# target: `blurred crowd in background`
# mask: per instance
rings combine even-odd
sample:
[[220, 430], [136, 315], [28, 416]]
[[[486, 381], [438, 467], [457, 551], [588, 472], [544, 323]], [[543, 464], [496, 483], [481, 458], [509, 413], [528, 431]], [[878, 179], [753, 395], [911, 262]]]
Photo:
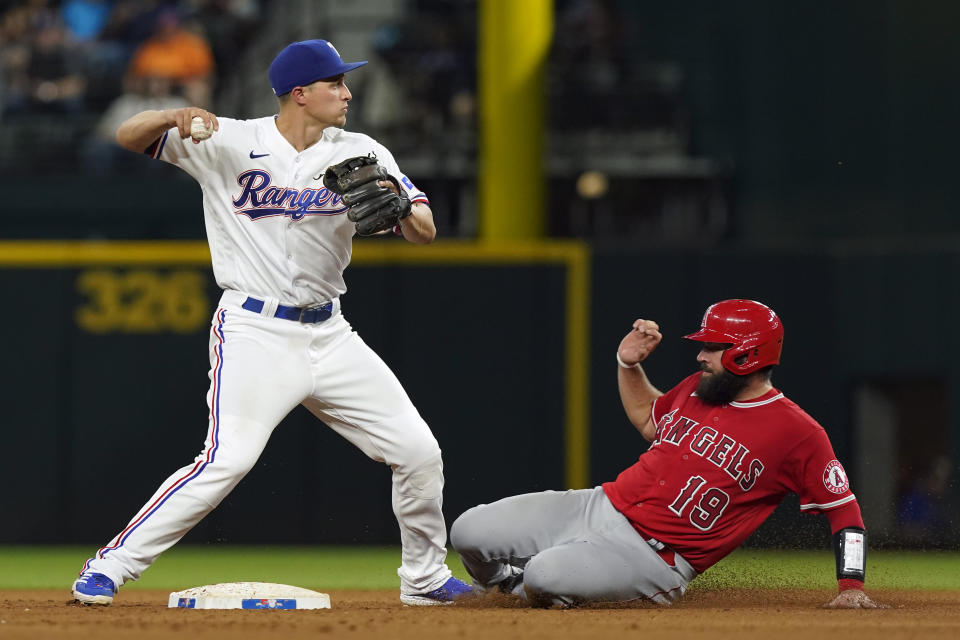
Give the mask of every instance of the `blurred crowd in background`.
[[[219, 93], [232, 74], [256, 74], [260, 71], [236, 64], [266, 21], [277, 18], [265, 1], [257, 0], [21, 0], [0, 4], [0, 115], [5, 123], [23, 124], [32, 117], [54, 114], [75, 123], [81, 133], [92, 133], [95, 140], [110, 141], [117, 124], [130, 114], [146, 108], [169, 108], [191, 104], [219, 111], [223, 106]], [[357, 119], [350, 124], [387, 138], [398, 150], [433, 144], [459, 144], [471, 153], [474, 149], [476, 98], [476, 0], [411, 0], [392, 18], [369, 17], [368, 52], [379, 62], [353, 80], [364, 90], [357, 93]], [[557, 0], [556, 34], [548, 79], [551, 128], [558, 131], [604, 130], [621, 135], [626, 131], [659, 129], [676, 132], [681, 143], [687, 125], [678, 90], [680, 75], [675, 65], [655, 66], [637, 60], [628, 47], [631, 40], [616, 3], [609, 0]], [[115, 168], [108, 163], [83, 163], [87, 169], [103, 170]], [[72, 158], [67, 148], [60, 161], [68, 169]], [[591, 105], [590, 117], [584, 119], [583, 105]], [[282, 8], [283, 2], [273, 2], [272, 9]], [[578, 78], [575, 87], [567, 79]]]
[[257, 0], [192, 0], [188, 2], [171, 3], [158, 0], [63, 0], [29, 0], [6, 10], [2, 17], [3, 103], [6, 118], [27, 112], [78, 113], [101, 113], [124, 93], [181, 97], [196, 104], [209, 105], [218, 72], [248, 37], [259, 10]]
[[[443, 206], [442, 233], [469, 236], [476, 232], [473, 183], [477, 153], [477, 0], [358, 0], [351, 2], [228, 0], [13, 0], [0, 5], [0, 169], [10, 175], [37, 172], [110, 176], [118, 173], [173, 172], [123, 151], [113, 143], [118, 124], [141, 110], [201, 106], [221, 115], [242, 118], [269, 115], [276, 106], [266, 80], [266, 68], [273, 55], [289, 41], [322, 36], [334, 42], [348, 59], [370, 58], [372, 64], [350, 79], [354, 97], [349, 128], [368, 133], [388, 145], [410, 173], [427, 182]], [[690, 116], [682, 98], [682, 75], [678, 65], [637, 55], [629, 4], [618, 0], [556, 0], [553, 44], [546, 73], [549, 174], [558, 179], [550, 197], [563, 202], [575, 200], [578, 205], [551, 218], [551, 235], [617, 234], [624, 223], [680, 227], [705, 218], [711, 236], [722, 236], [728, 227], [727, 175], [720, 165], [690, 158]], [[625, 201], [642, 197], [650, 202], [650, 215], [625, 217], [613, 201], [602, 201], [608, 191]], [[618, 182], [616, 177], [652, 171], [656, 179], [667, 161], [667, 178], [687, 181], [678, 192], [670, 181]], [[580, 165], [606, 161], [605, 173], [583, 173]]]
[[[61, 158], [67, 168], [71, 163], [95, 171], [116, 168], [111, 147], [116, 126], [131, 115], [147, 108], [174, 108], [190, 104], [212, 107], [216, 89], [231, 61], [252, 37], [261, 8], [259, 0], [187, 0], [179, 2], [156, 0], [27, 0], [9, 5], [0, 17], [0, 98], [4, 128], [33, 130], [29, 120], [54, 115], [60, 123], [60, 140], [69, 144]], [[18, 161], [29, 163], [29, 158], [21, 154]]]

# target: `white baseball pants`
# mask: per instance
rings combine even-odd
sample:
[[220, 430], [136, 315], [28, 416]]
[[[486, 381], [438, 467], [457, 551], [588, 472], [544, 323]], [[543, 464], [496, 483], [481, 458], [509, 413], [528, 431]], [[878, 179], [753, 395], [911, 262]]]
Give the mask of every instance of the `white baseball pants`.
[[273, 317], [277, 300], [268, 300], [259, 314], [242, 308], [246, 295], [226, 290], [213, 319], [210, 342], [209, 428], [203, 451], [192, 462], [169, 477], [121, 533], [87, 562], [83, 569], [105, 574], [118, 585], [138, 578], [162, 552], [171, 547], [228, 495], [257, 461], [276, 425], [299, 403], [374, 460], [385, 463], [393, 469], [392, 504], [401, 532], [401, 591], [405, 594], [425, 593], [441, 586], [452, 575], [445, 563], [446, 529], [441, 509], [443, 482], [441, 452], [438, 443], [390, 369], [359, 337], [340, 313], [339, 300], [334, 301], [333, 315], [323, 323], [309, 324]]

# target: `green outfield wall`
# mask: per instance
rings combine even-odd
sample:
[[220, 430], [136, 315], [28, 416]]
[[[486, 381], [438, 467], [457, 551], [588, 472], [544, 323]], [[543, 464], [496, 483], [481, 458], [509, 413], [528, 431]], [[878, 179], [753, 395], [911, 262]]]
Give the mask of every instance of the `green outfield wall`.
[[[358, 245], [342, 307], [353, 326], [394, 370], [440, 441], [445, 456], [445, 510], [450, 521], [469, 506], [521, 492], [592, 485], [612, 478], [646, 449], [623, 416], [617, 395], [614, 350], [635, 317], [658, 320], [665, 340], [646, 367], [655, 384], [664, 390], [694, 369], [696, 349], [680, 338], [696, 327], [707, 304], [730, 296], [760, 299], [779, 311], [787, 331], [782, 366], [774, 375], [774, 383], [824, 425], [859, 494], [870, 495], [876, 478], [889, 478], [894, 502], [885, 506], [884, 536], [892, 542], [952, 545], [948, 528], [910, 516], [911, 536], [898, 523], [910, 483], [925, 477], [925, 465], [945, 456], [952, 466], [944, 488], [928, 489], [933, 507], [954, 503], [958, 439], [960, 380], [956, 370], [958, 303], [951, 284], [960, 276], [960, 251], [947, 246], [899, 248], [855, 247], [795, 250], [660, 251], [562, 242], [494, 247], [441, 242], [426, 248], [376, 241]], [[7, 307], [0, 321], [5, 339], [3, 446], [0, 543], [102, 543], [120, 529], [164, 479], [199, 453], [206, 433], [207, 339], [217, 294], [203, 243], [30, 243], [0, 242], [0, 282]], [[277, 428], [260, 463], [225, 502], [186, 538], [190, 542], [392, 544], [399, 540], [390, 509], [389, 474], [298, 408]], [[826, 545], [826, 519], [797, 515], [796, 499], [789, 499], [751, 542], [760, 545]], [[895, 421], [884, 437], [897, 453], [891, 458], [863, 457], [871, 436], [853, 398], [864, 385], [888, 390]]]

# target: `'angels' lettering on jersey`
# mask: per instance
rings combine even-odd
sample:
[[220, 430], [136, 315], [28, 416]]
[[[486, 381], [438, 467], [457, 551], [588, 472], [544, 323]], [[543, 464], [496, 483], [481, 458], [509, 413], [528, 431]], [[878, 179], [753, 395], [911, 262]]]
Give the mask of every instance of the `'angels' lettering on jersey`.
[[751, 490], [765, 468], [763, 462], [756, 457], [744, 466], [744, 462], [750, 451], [745, 445], [725, 434], [717, 441], [718, 431], [708, 426], [701, 426], [696, 420], [681, 415], [676, 419], [678, 409], [674, 409], [662, 417], [658, 423], [655, 438], [651, 447], [669, 445], [680, 447], [685, 439], [689, 450], [725, 471], [745, 491]]
[[611, 502], [645, 538], [655, 538], [683, 556], [697, 571], [703, 571], [733, 550], [763, 522], [789, 492], [800, 496], [800, 510], [809, 513], [829, 511], [856, 503], [824, 429], [804, 411], [774, 388], [756, 399], [716, 406], [706, 404], [694, 393], [702, 374], [694, 373], [655, 401], [651, 415], [657, 426], [654, 441], [633, 465], [622, 471], [615, 480], [602, 485]]
[[294, 220], [300, 220], [307, 215], [336, 215], [344, 213], [348, 208], [342, 204], [342, 196], [322, 187], [317, 189], [305, 188], [301, 190], [285, 187], [271, 185], [271, 175], [265, 170], [248, 170], [238, 175], [237, 182], [242, 189], [240, 195], [232, 199], [235, 209], [235, 213], [245, 215], [252, 220], [275, 216], [289, 216]]

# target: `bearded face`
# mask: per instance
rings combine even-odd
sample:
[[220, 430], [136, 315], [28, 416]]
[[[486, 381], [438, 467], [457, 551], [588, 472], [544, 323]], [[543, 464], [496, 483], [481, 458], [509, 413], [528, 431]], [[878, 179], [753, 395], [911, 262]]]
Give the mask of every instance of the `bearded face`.
[[696, 391], [698, 398], [707, 404], [717, 406], [728, 404], [735, 399], [740, 392], [747, 386], [749, 376], [742, 376], [736, 375], [723, 368], [715, 371], [705, 362], [701, 362], [701, 370], [704, 372], [700, 380]]

